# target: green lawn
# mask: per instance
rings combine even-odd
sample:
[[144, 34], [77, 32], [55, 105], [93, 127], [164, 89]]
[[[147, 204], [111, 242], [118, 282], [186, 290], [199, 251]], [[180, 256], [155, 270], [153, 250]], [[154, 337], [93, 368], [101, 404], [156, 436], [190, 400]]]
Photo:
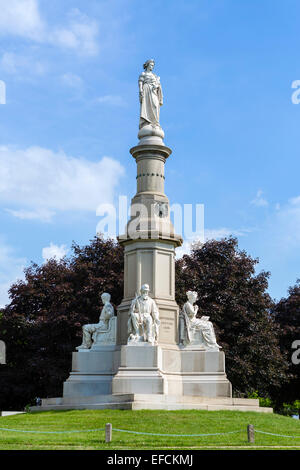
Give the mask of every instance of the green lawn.
[[[53, 434], [25, 433], [0, 430], [0, 450], [66, 449], [70, 450], [125, 449], [173, 449], [252, 448], [296, 448], [300, 449], [300, 421], [275, 414], [268, 414], [252, 412], [224, 411], [163, 411], [143, 410], [139, 411], [115, 410], [75, 410], [73, 411], [58, 411], [22, 414], [5, 417], [0, 417], [0, 428], [7, 428], [26, 431], [44, 431], [97, 430], [89, 432]], [[113, 439], [110, 444], [106, 444], [104, 431], [105, 423], [112, 423], [113, 428], [128, 430], [166, 434], [186, 434], [219, 433], [231, 431], [241, 431], [237, 433], [217, 436], [195, 437], [145, 436], [113, 431]], [[247, 424], [252, 424], [259, 430], [274, 433], [299, 436], [297, 440], [255, 433], [255, 444], [249, 444], [247, 440]]]

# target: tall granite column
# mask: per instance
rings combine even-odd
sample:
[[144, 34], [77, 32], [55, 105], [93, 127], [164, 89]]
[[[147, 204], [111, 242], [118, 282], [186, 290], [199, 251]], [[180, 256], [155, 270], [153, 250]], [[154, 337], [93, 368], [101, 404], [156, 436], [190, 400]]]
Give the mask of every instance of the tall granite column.
[[[155, 110], [147, 109], [147, 80], [155, 80], [159, 85], [157, 96], [162, 98], [160, 83], [158, 77], [152, 73], [151, 61], [148, 61], [148, 71], [140, 75], [139, 84], [144, 83], [143, 98], [141, 102], [140, 129], [138, 134], [139, 144], [129, 150], [137, 165], [137, 192], [131, 202], [131, 217], [126, 228], [126, 234], [119, 237], [119, 241], [125, 248], [124, 285], [124, 297], [118, 309], [118, 344], [127, 344], [128, 334], [127, 324], [130, 304], [144, 283], [150, 285], [150, 295], [155, 301], [159, 310], [160, 322], [158, 344], [173, 345], [178, 344], [178, 322], [179, 308], [175, 300], [175, 247], [182, 245], [182, 238], [174, 233], [174, 228], [170, 220], [169, 201], [164, 191], [165, 175], [165, 162], [172, 152], [163, 142], [164, 133], [158, 122], [148, 122], [144, 118], [155, 120]], [[153, 105], [153, 97], [148, 99], [148, 109]]]
[[155, 301], [159, 309], [161, 323], [159, 330], [158, 344], [176, 344], [178, 340], [178, 306], [175, 300], [175, 247], [181, 245], [182, 241], [181, 237], [175, 234], [170, 218], [169, 201], [164, 192], [164, 168], [166, 160], [171, 155], [171, 149], [163, 145], [141, 143], [130, 150], [137, 163], [137, 192], [131, 202], [131, 218], [127, 226], [127, 233], [118, 239], [125, 249], [124, 260], [124, 297], [118, 309], [118, 344], [126, 344], [128, 337], [127, 325], [129, 309], [131, 302], [143, 284], [147, 283], [150, 287], [150, 295]]

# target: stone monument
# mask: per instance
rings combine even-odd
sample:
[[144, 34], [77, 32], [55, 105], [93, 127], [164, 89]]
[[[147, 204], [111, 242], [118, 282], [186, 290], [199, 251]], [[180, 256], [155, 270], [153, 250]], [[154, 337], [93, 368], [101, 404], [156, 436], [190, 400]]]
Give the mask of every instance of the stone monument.
[[109, 293], [104, 293], [101, 295], [101, 299], [104, 305], [101, 312], [98, 324], [91, 324], [83, 325], [82, 330], [83, 336], [83, 340], [81, 345], [76, 348], [79, 351], [87, 349], [97, 350], [97, 347], [110, 344], [114, 345], [116, 342], [116, 320], [117, 320], [114, 316], [114, 309], [110, 302], [111, 297]]
[[209, 317], [205, 316], [201, 316], [201, 318], [197, 318], [198, 306], [194, 305], [198, 298], [197, 292], [189, 291], [186, 293], [188, 300], [184, 305], [180, 315], [180, 342], [183, 346], [208, 350], [219, 350], [221, 346], [217, 345], [213, 324], [209, 321]]
[[126, 233], [119, 237], [119, 242], [124, 245], [125, 255], [125, 266], [124, 297], [118, 309], [118, 344], [127, 344], [128, 337], [126, 325], [128, 320], [128, 314], [133, 298], [145, 282], [150, 286], [150, 296], [155, 302], [159, 311], [160, 321], [158, 344], [171, 344], [176, 345], [178, 341], [178, 324], [179, 308], [175, 301], [175, 247], [182, 245], [182, 238], [174, 233], [174, 229], [170, 220], [169, 201], [164, 191], [165, 173], [165, 162], [172, 152], [163, 142], [164, 134], [159, 122], [159, 110], [162, 103], [162, 89], [159, 77], [153, 73], [154, 61], [149, 59], [144, 65], [144, 70], [139, 77], [140, 118], [138, 135], [139, 141], [138, 145], [129, 150], [137, 164], [137, 191], [131, 202], [131, 217], [127, 225]]
[[144, 284], [141, 288], [141, 295], [136, 297], [132, 302], [129, 315], [128, 324], [128, 332], [129, 336], [128, 340], [128, 344], [139, 344], [144, 345], [145, 341], [152, 345], [157, 344], [158, 336], [158, 331], [160, 323], [159, 318], [159, 313], [155, 302], [148, 296], [149, 290], [148, 284]]
[[124, 247], [124, 296], [117, 310], [117, 317], [114, 317], [109, 294], [102, 294], [103, 307], [98, 324], [83, 325], [83, 344], [73, 353], [72, 370], [68, 379], [64, 384], [63, 397], [43, 399], [37, 410], [86, 408], [153, 409], [232, 409], [260, 411], [273, 411], [268, 408], [259, 408], [258, 400], [236, 399], [232, 397], [231, 385], [226, 375], [224, 354], [217, 343], [212, 322], [205, 316], [198, 318], [197, 293], [188, 291], [187, 300], [181, 311], [175, 300], [175, 249], [182, 244], [182, 237], [176, 234], [170, 219], [169, 201], [164, 191], [165, 165], [172, 152], [164, 143], [164, 133], [160, 123], [160, 108], [163, 103], [163, 95], [160, 79], [153, 71], [155, 63], [152, 59], [146, 61], [138, 80], [140, 108], [138, 142], [130, 151], [137, 164], [137, 190], [131, 202], [130, 217], [124, 233], [119, 236], [119, 241]]

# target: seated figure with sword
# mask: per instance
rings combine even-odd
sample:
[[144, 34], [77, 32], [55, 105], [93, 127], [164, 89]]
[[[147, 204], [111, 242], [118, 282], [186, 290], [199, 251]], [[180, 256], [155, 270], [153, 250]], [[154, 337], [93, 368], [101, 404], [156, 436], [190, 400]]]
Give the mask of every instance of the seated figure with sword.
[[158, 336], [158, 331], [160, 323], [159, 318], [159, 312], [155, 302], [152, 298], [149, 297], [149, 291], [150, 289], [148, 283], [141, 286], [140, 296], [136, 295], [131, 304], [129, 312], [128, 327], [129, 338], [128, 339], [128, 344], [146, 342], [152, 344], [157, 344]]

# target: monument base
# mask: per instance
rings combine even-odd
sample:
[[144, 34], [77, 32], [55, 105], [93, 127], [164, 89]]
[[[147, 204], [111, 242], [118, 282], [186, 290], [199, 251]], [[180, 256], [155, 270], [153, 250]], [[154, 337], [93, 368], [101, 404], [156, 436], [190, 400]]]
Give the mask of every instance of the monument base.
[[112, 394], [126, 393], [178, 395], [184, 395], [208, 397], [232, 397], [231, 385], [225, 374], [225, 358], [223, 352], [215, 351], [201, 351], [176, 347], [172, 348], [164, 348], [160, 346], [152, 346], [148, 344], [139, 343], [135, 345], [121, 346], [120, 365], [116, 374], [112, 380]]
[[251, 411], [267, 413], [273, 413], [273, 408], [259, 407], [259, 400], [255, 399], [231, 398], [227, 397], [219, 398], [175, 395], [153, 394], [112, 394], [110, 395], [104, 395], [80, 397], [67, 397], [42, 399], [42, 406], [35, 406], [30, 408], [31, 412], [40, 411], [60, 410], [105, 409], [136, 410], [146, 409], [155, 410], [205, 410], [212, 411], [221, 410], [244, 411]]
[[160, 346], [152, 346], [147, 343], [137, 343], [137, 345], [113, 346], [106, 346], [100, 351], [87, 350], [73, 353], [72, 371], [69, 378], [64, 384], [63, 397], [42, 399], [42, 406], [31, 407], [31, 411], [78, 409], [162, 409], [171, 410], [186, 409], [219, 410], [230, 410], [272, 412], [272, 408], [261, 408], [257, 399], [244, 399], [232, 398], [231, 385], [225, 374], [225, 358], [223, 352], [215, 351], [203, 351], [181, 348], [177, 346], [173, 348], [164, 348]]
[[110, 345], [99, 347], [98, 345], [96, 349], [91, 349], [81, 350], [72, 354], [72, 370], [68, 379], [63, 383], [63, 397], [82, 397], [102, 394], [107, 395], [112, 393], [112, 380], [117, 371], [120, 360], [120, 346]]

